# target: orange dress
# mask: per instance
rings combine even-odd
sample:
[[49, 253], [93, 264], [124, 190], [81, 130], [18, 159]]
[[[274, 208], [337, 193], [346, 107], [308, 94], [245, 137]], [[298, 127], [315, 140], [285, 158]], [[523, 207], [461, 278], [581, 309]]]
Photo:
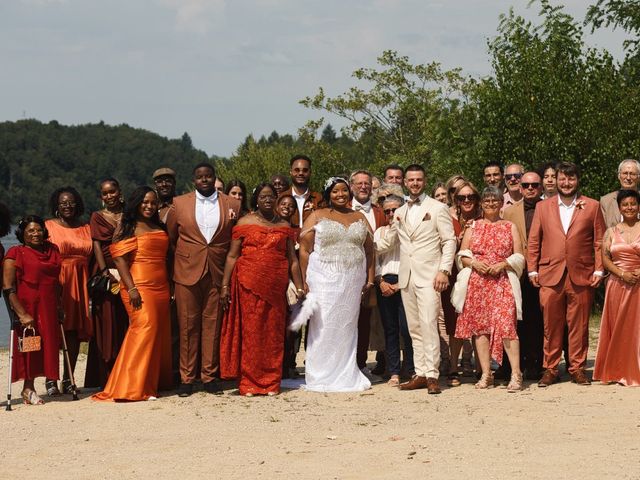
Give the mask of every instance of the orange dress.
[[87, 287], [89, 277], [88, 265], [92, 252], [92, 241], [89, 224], [74, 228], [64, 227], [54, 220], [47, 220], [45, 224], [49, 234], [49, 241], [58, 247], [62, 261], [59, 280], [62, 287], [62, 305], [65, 313], [64, 326], [64, 331], [78, 331], [78, 338], [82, 341], [88, 341], [93, 335], [93, 325], [89, 315], [89, 297]]
[[220, 369], [222, 378], [239, 378], [239, 393], [266, 394], [270, 392], [279, 392], [281, 380], [287, 312], [286, 293], [289, 279], [287, 251], [287, 241], [295, 239], [295, 231], [289, 227], [266, 227], [258, 225], [242, 225], [233, 228], [233, 240], [242, 238], [242, 250], [232, 275], [231, 284], [231, 303], [222, 322], [220, 353]]
[[[617, 382], [627, 386], [640, 386], [640, 284], [630, 286], [612, 274], [607, 282], [596, 357], [593, 378], [605, 382]], [[614, 264], [625, 271], [633, 271], [640, 268], [640, 237], [631, 243], [626, 243], [616, 226], [612, 230], [612, 241], [610, 249]]]
[[108, 401], [125, 400], [129, 401], [146, 400], [152, 396], [157, 396], [158, 389], [170, 388], [172, 384], [171, 367], [170, 295], [166, 263], [168, 244], [168, 235], [163, 231], [156, 231], [129, 238], [113, 244], [110, 248], [113, 257], [129, 256], [129, 268], [133, 280], [143, 301], [141, 309], [135, 311], [129, 303], [129, 294], [121, 283], [121, 297], [129, 315], [130, 325], [104, 391], [92, 396], [94, 400]]

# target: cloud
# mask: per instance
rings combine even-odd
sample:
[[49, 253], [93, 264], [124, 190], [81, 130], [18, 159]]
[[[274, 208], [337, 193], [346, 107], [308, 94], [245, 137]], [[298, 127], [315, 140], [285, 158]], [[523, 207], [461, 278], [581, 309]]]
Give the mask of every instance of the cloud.
[[200, 34], [206, 34], [216, 23], [220, 21], [225, 9], [225, 0], [162, 0], [163, 4], [176, 12], [176, 24], [175, 26], [178, 31]]

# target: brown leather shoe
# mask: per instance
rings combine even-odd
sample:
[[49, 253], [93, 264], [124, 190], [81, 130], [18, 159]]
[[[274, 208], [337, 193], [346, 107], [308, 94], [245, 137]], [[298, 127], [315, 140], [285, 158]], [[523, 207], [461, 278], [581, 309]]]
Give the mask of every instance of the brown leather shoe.
[[399, 387], [400, 390], [412, 390], [419, 389], [428, 388], [428, 380], [424, 377], [419, 376], [415, 375], [412, 379], [407, 382], [400, 384]]
[[557, 370], [551, 369], [546, 369], [542, 377], [538, 383], [538, 387], [547, 387], [557, 382], [558, 380], [558, 374]]
[[577, 371], [571, 374], [571, 381], [579, 385], [591, 385], [591, 383], [584, 371], [585, 370], [577, 370]]
[[426, 381], [427, 384], [428, 394], [440, 394], [441, 392], [441, 388], [440, 390], [438, 379], [434, 378], [427, 378]]

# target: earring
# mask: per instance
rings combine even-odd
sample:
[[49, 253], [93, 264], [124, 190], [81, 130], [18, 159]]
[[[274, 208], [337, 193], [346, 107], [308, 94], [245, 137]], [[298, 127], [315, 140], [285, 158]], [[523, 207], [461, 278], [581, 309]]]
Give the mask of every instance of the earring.
[[56, 210], [55, 213], [55, 215], [57, 218], [61, 218], [59, 211], [60, 210]]
[[119, 197], [119, 202], [122, 204], [124, 204], [124, 199], [122, 195]]
[[102, 207], [104, 209], [106, 205], [104, 201], [104, 200], [101, 201]]

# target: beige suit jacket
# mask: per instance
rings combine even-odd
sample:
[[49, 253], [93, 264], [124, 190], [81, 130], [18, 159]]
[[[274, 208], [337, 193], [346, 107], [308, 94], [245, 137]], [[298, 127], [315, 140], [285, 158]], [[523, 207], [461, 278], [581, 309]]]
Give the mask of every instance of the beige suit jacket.
[[238, 201], [222, 193], [218, 193], [220, 219], [218, 227], [211, 240], [208, 244], [198, 226], [195, 216], [195, 191], [175, 197], [167, 216], [166, 224], [170, 240], [175, 249], [174, 260], [173, 280], [181, 285], [190, 286], [195, 284], [208, 273], [211, 274], [213, 285], [219, 287], [221, 282], [227, 253], [230, 245], [232, 229], [235, 223], [230, 214], [230, 210], [235, 211], [235, 218], [239, 215], [240, 205]]
[[400, 247], [399, 288], [407, 288], [410, 278], [417, 287], [433, 287], [433, 281], [438, 271], [443, 270], [451, 272], [457, 245], [456, 239], [451, 218], [446, 205], [426, 195], [419, 207], [420, 211], [418, 217], [422, 220], [416, 225], [411, 225], [407, 222], [408, 204], [403, 205], [396, 211], [393, 224], [387, 231], [385, 236], [376, 243], [376, 250], [382, 252], [392, 248], [399, 241]]
[[604, 219], [606, 227], [607, 228], [617, 225], [621, 220], [621, 215], [617, 203], [617, 199], [618, 189], [605, 195], [600, 198], [600, 206]]
[[524, 202], [521, 201], [505, 209], [503, 213], [503, 219], [512, 222], [516, 226], [523, 248], [523, 254], [526, 259], [527, 253], [527, 238], [525, 221], [524, 210]]

